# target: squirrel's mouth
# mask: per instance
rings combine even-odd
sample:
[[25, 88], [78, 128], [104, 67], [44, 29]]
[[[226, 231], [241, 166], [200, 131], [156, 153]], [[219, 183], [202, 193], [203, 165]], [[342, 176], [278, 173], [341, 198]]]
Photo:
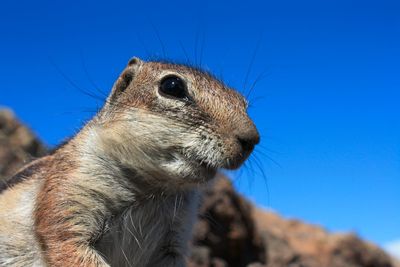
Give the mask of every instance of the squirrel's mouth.
[[214, 173], [214, 175], [217, 171], [219, 169], [215, 167], [206, 162], [202, 161], [203, 162], [199, 162], [201, 163], [199, 164], [201, 168], [205, 169], [207, 172]]
[[195, 174], [196, 172], [199, 177], [196, 178], [200, 178], [202, 177], [201, 176], [207, 180], [212, 179], [218, 171], [219, 167], [205, 159], [202, 159], [197, 156], [191, 156], [183, 153], [179, 153], [181, 158], [183, 158], [187, 165], [188, 164], [190, 166]]
[[201, 168], [210, 171], [214, 171], [216, 172], [218, 168], [213, 164], [205, 160], [193, 160], [189, 159], [192, 163]]
[[190, 183], [197, 183], [195, 184], [206, 182], [212, 179], [215, 175], [217, 173], [218, 167], [212, 164], [208, 161], [204, 159], [199, 158], [199, 156], [188, 153], [184, 153], [178, 150], [174, 150], [176, 151], [167, 155], [169, 156], [164, 158], [164, 163], [163, 165], [170, 174], [174, 176], [183, 178]]

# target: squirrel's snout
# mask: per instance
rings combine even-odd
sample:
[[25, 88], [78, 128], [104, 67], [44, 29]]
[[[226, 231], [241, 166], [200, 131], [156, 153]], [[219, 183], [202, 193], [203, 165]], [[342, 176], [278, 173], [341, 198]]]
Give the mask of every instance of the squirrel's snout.
[[251, 124], [251, 127], [249, 127], [244, 131], [237, 132], [235, 133], [238, 140], [243, 150], [245, 155], [250, 154], [253, 150], [256, 144], [257, 145], [260, 141], [260, 137], [258, 132], [255, 126]]
[[247, 159], [254, 149], [256, 145], [260, 142], [260, 136], [255, 126], [252, 122], [244, 127], [237, 127], [233, 132], [233, 136], [236, 137], [236, 144], [231, 148], [236, 147], [236, 149], [232, 150], [232, 157], [228, 160], [227, 165], [223, 168], [232, 169], [236, 169]]
[[260, 136], [255, 125], [253, 123], [249, 123], [244, 127], [237, 127], [233, 132], [237, 140], [238, 145], [239, 143], [240, 150], [236, 152], [236, 160], [234, 160], [233, 168], [237, 168], [238, 167], [250, 156], [251, 152], [253, 152], [254, 148], [260, 141]]
[[244, 139], [240, 137], [238, 137], [238, 140], [243, 150], [246, 154], [251, 152], [254, 148], [257, 143], [258, 145], [258, 143], [259, 138], [254, 138]]

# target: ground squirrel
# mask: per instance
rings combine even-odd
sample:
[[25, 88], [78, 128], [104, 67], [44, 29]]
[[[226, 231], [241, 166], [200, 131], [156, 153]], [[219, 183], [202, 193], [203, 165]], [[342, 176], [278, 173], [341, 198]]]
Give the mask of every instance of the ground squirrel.
[[49, 155], [31, 162], [10, 179], [9, 184], [0, 193], [0, 266], [49, 266], [54, 267], [77, 266], [91, 267], [120, 266], [160, 267], [185, 266], [185, 256], [197, 208], [199, 191], [212, 180], [218, 169], [236, 169], [246, 160], [259, 140], [259, 135], [254, 124], [247, 114], [247, 102], [239, 93], [228, 87], [208, 73], [196, 68], [167, 62], [145, 61], [133, 57], [117, 80], [102, 109], [72, 139]]

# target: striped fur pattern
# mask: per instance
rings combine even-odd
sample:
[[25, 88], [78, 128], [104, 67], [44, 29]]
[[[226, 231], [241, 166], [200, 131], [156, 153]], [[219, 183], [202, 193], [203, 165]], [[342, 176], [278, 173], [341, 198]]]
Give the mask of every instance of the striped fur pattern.
[[[185, 266], [185, 257], [201, 189], [210, 182], [219, 168], [235, 169], [243, 163], [259, 140], [258, 132], [246, 112], [247, 104], [242, 96], [205, 72], [191, 67], [164, 62], [146, 62], [133, 58], [116, 82], [103, 108], [74, 138], [50, 155], [33, 162], [16, 174], [7, 188], [0, 193], [0, 266], [50, 266], [54, 267], [69, 266], [97, 267], [116, 266], [151, 266], [180, 267]], [[178, 76], [186, 83], [191, 102], [165, 97], [158, 90], [160, 81], [168, 75]]]

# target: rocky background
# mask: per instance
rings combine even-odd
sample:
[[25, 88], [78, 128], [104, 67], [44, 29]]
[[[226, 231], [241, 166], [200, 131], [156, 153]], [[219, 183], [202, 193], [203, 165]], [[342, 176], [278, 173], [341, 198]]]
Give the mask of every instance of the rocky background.
[[[195, 227], [191, 246], [192, 250], [188, 265], [190, 267], [334, 267], [400, 267], [399, 263], [387, 255], [383, 250], [372, 244], [362, 240], [354, 234], [332, 234], [320, 227], [307, 224], [298, 220], [287, 220], [272, 212], [259, 209], [237, 193], [228, 179], [220, 175], [213, 186], [205, 194], [200, 208], [199, 219]], [[35, 158], [45, 155], [48, 150], [34, 135], [30, 130], [18, 121], [12, 111], [5, 109], [0, 109], [0, 183], [5, 182], [9, 176], [25, 163]]]

